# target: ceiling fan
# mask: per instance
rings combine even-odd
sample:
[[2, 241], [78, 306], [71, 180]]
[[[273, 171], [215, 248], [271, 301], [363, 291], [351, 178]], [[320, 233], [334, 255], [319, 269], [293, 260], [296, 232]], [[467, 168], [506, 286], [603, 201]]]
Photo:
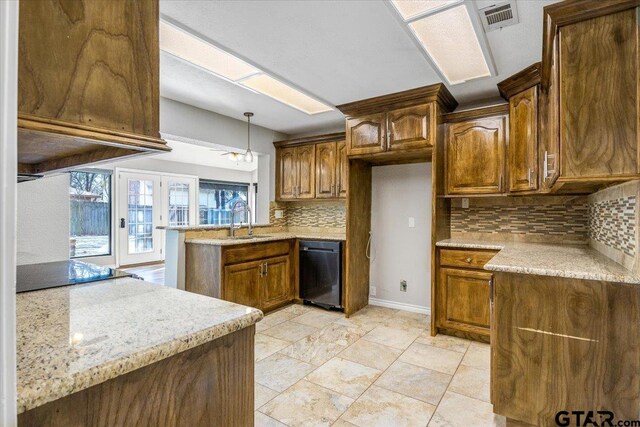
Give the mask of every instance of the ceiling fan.
[[250, 147], [250, 130], [251, 126], [250, 119], [254, 114], [251, 112], [245, 112], [244, 115], [247, 119], [247, 150], [243, 153], [218, 149], [211, 149], [211, 151], [223, 151], [223, 156], [227, 156], [230, 160], [235, 162], [244, 161], [250, 163], [252, 163], [254, 159], [254, 155]]

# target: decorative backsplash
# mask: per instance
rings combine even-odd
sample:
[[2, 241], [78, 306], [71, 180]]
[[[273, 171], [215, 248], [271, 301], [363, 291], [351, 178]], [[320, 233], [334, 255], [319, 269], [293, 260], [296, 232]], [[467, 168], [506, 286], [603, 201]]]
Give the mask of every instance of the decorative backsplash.
[[[272, 202], [270, 205], [270, 224], [274, 226], [303, 227], [334, 228], [346, 228], [346, 207], [344, 202], [325, 202], [315, 203], [311, 202], [307, 203], [280, 203]], [[284, 218], [275, 218], [275, 210], [283, 210]]]
[[605, 245], [611, 248], [622, 251], [629, 256], [634, 256], [636, 252], [636, 209], [637, 199], [635, 195], [622, 198], [597, 202], [589, 205], [589, 238]]
[[469, 198], [469, 208], [462, 208], [462, 203], [460, 199], [453, 200], [451, 207], [451, 233], [457, 233], [516, 234], [527, 236], [565, 236], [573, 241], [586, 241], [588, 237], [588, 205], [586, 197], [545, 196], [539, 197], [505, 198]]

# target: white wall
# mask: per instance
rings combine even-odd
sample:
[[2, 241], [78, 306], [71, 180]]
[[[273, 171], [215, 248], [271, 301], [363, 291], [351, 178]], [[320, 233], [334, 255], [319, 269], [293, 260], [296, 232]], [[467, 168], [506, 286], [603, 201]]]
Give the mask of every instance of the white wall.
[[[397, 306], [416, 311], [428, 312], [430, 306], [431, 254], [431, 163], [426, 163], [402, 165], [382, 166], [373, 167], [372, 180], [372, 257], [370, 269], [370, 286], [376, 287], [376, 296], [370, 295], [373, 304]], [[408, 285], [407, 292], [400, 292], [400, 280], [406, 280]], [[409, 228], [409, 216], [415, 219], [415, 228]]]
[[48, 177], [33, 181], [18, 184], [17, 247], [17, 265], [67, 260], [69, 257], [69, 217], [70, 213], [69, 192], [69, 174], [62, 174], [56, 176]]

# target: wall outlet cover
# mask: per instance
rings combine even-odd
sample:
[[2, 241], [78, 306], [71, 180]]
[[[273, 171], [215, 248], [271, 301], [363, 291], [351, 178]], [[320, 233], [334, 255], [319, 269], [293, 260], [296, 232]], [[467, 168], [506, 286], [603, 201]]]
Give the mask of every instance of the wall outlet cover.
[[413, 217], [408, 217], [408, 227], [411, 228], [415, 228], [415, 218]]
[[407, 290], [407, 282], [406, 280], [402, 280], [400, 283], [400, 291], [402, 292], [406, 292]]
[[281, 209], [276, 209], [274, 213], [276, 219], [282, 219], [284, 216], [284, 211]]
[[461, 202], [462, 204], [462, 208], [467, 209], [469, 208], [469, 199], [467, 198], [462, 198]]
[[371, 286], [370, 289], [370, 296], [376, 296], [377, 288], [375, 286]]

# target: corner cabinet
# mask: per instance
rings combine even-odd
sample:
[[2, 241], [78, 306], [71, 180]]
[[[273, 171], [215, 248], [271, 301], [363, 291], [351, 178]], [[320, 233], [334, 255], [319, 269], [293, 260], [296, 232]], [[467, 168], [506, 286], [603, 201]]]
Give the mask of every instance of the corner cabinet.
[[505, 191], [504, 181], [505, 177], [505, 160], [507, 119], [506, 115], [466, 119], [455, 123], [448, 123], [446, 131], [446, 187], [448, 195], [487, 194], [499, 194]]
[[24, 174], [42, 174], [55, 171], [63, 171], [83, 164], [92, 163], [149, 152], [171, 151], [159, 134], [159, 8], [157, 0], [134, 2], [126, 0], [113, 0], [108, 2], [90, 1], [80, 2], [25, 1], [20, 2], [19, 20], [18, 107], [18, 172]]
[[387, 160], [391, 162], [401, 159], [408, 160], [426, 160], [430, 157], [432, 149], [436, 143], [436, 132], [439, 114], [451, 111], [458, 105], [444, 85], [437, 84], [398, 93], [354, 102], [336, 107], [346, 115], [346, 144], [347, 156], [367, 160], [383, 162]]
[[347, 188], [348, 164], [344, 139], [345, 133], [338, 133], [304, 138], [296, 140], [280, 141], [273, 143], [276, 147], [276, 200], [281, 201], [323, 199], [338, 199], [346, 197]]

